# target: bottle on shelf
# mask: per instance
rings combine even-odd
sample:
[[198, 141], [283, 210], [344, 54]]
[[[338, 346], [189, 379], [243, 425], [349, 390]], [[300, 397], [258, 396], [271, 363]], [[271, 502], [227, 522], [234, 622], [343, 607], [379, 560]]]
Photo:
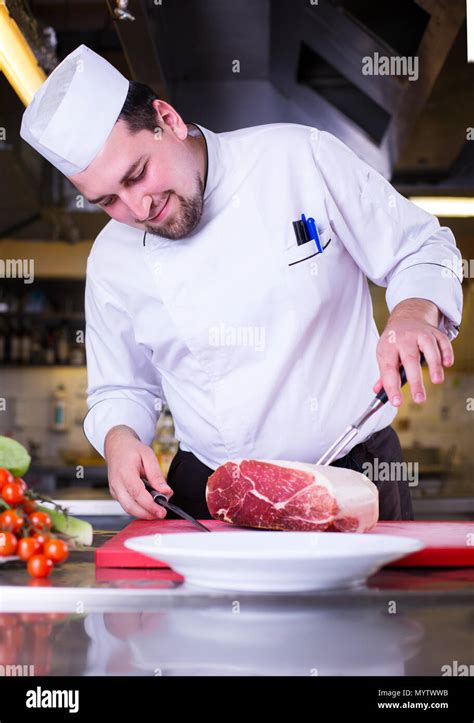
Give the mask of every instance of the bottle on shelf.
[[167, 476], [172, 459], [176, 453], [178, 444], [175, 437], [174, 424], [169, 408], [165, 405], [158, 424], [157, 435], [152, 444], [152, 447], [158, 459], [161, 470], [164, 476]]
[[31, 360], [31, 334], [30, 330], [25, 323], [20, 336], [20, 359], [21, 363], [26, 364], [30, 364]]
[[76, 343], [71, 346], [70, 350], [69, 363], [74, 366], [85, 366], [85, 354], [84, 349], [82, 344]]
[[46, 337], [44, 351], [44, 363], [48, 365], [54, 365], [56, 361], [55, 343], [54, 332], [49, 328], [46, 333]]
[[51, 429], [53, 431], [67, 431], [66, 407], [67, 405], [66, 401], [67, 397], [65, 387], [63, 384], [58, 384], [55, 389], [52, 395], [53, 407], [53, 411]]
[[64, 323], [60, 328], [56, 338], [56, 351], [57, 363], [65, 365], [69, 363], [69, 335], [67, 326]]

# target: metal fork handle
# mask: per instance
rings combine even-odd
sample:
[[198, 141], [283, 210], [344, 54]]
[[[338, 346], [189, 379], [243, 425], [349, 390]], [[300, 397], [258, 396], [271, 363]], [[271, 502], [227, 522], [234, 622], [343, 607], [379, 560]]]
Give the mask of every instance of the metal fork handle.
[[[315, 464], [327, 466], [331, 464], [340, 452], [357, 434], [362, 427], [372, 415], [376, 413], [388, 400], [388, 395], [383, 387], [374, 398], [360, 417], [349, 427], [344, 432], [320, 458]], [[407, 383], [407, 377], [404, 367], [400, 366], [401, 387]], [[423, 365], [426, 361], [423, 353], [420, 353], [420, 364]]]

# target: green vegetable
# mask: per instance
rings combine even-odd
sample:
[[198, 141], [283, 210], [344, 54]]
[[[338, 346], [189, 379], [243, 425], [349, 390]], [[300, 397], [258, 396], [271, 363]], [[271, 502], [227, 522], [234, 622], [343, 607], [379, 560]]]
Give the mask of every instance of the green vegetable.
[[15, 440], [8, 437], [2, 436], [0, 434], [0, 468], [5, 468], [11, 472], [16, 477], [22, 477], [28, 469], [31, 461], [31, 458], [24, 446]]
[[53, 526], [53, 530], [64, 534], [72, 538], [77, 542], [88, 547], [92, 544], [93, 534], [93, 528], [91, 524], [83, 520], [76, 518], [57, 509], [42, 505], [38, 505], [38, 509], [45, 512], [50, 516]]

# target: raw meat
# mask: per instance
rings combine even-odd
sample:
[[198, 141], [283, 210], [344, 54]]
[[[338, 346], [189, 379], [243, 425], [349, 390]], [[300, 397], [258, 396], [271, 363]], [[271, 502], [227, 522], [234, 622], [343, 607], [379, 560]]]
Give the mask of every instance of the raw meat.
[[298, 531], [325, 531], [362, 532], [370, 530], [378, 522], [378, 489], [364, 474], [348, 469], [297, 462], [245, 459], [225, 462], [207, 479], [206, 498], [209, 511], [214, 518], [241, 526]]

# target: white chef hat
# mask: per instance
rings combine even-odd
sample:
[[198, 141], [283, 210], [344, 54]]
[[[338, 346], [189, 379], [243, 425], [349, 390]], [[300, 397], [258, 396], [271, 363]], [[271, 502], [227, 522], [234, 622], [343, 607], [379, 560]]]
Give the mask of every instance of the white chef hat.
[[20, 132], [21, 137], [64, 174], [69, 176], [83, 171], [92, 161], [103, 146], [112, 130], [125, 102], [130, 82], [110, 63], [86, 46], [82, 44], [66, 57], [53, 71], [37, 91], [23, 114]]

